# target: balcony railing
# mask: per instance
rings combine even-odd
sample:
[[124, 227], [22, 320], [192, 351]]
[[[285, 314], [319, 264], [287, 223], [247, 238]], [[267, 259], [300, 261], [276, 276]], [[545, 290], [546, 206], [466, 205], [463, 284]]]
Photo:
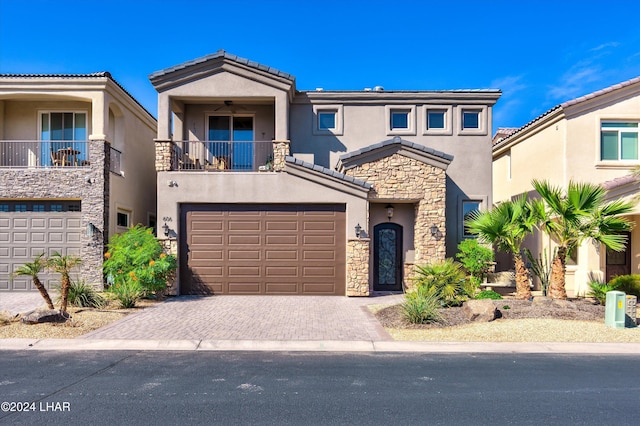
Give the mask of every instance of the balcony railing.
[[42, 168], [65, 167], [85, 167], [90, 165], [89, 158], [89, 145], [87, 141], [62, 141], [8, 140], [4, 140], [0, 142], [0, 168]]
[[110, 147], [110, 171], [116, 174], [121, 175], [122, 175], [121, 158], [122, 152], [112, 147]]
[[175, 141], [175, 156], [177, 160], [177, 170], [228, 171], [266, 171], [272, 169], [273, 157], [273, 141]]

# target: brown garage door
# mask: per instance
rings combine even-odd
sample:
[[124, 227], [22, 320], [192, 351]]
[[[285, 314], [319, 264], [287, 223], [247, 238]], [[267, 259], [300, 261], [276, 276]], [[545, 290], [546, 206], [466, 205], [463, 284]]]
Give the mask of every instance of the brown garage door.
[[181, 253], [181, 294], [236, 294], [301, 295], [345, 295], [345, 205], [183, 205], [181, 218], [183, 241]]

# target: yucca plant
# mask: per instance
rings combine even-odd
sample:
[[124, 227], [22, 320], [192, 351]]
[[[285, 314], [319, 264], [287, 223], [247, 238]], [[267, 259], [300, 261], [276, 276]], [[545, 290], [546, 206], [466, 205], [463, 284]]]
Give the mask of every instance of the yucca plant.
[[405, 294], [404, 300], [401, 306], [403, 315], [408, 322], [415, 324], [421, 324], [438, 321], [441, 317], [441, 316], [438, 310], [441, 304], [436, 294], [425, 287], [417, 287], [415, 290], [409, 293]]
[[83, 307], [102, 308], [106, 306], [108, 302], [93, 286], [87, 284], [83, 281], [72, 282], [72, 281], [69, 288], [68, 295], [68, 304], [78, 307]]
[[47, 290], [39, 279], [38, 274], [44, 269], [47, 264], [47, 260], [44, 257], [44, 252], [35, 257], [32, 262], [28, 262], [17, 268], [11, 275], [12, 278], [16, 276], [28, 276], [32, 278], [33, 283], [45, 301], [49, 309], [54, 309], [53, 303]]

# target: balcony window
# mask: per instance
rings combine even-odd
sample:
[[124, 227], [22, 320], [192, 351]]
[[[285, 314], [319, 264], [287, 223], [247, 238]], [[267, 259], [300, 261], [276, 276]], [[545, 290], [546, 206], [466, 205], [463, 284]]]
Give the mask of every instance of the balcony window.
[[40, 154], [40, 164], [47, 166], [73, 166], [88, 164], [88, 155], [86, 147], [87, 133], [87, 114], [84, 112], [42, 112], [40, 115], [40, 139], [42, 142], [42, 148]]
[[[211, 164], [224, 164], [224, 167], [234, 170], [254, 170], [254, 143], [250, 143], [254, 141], [254, 120], [252, 116], [244, 116], [226, 115], [224, 116], [209, 116], [208, 125], [207, 161]], [[199, 157], [201, 153], [193, 153], [193, 156]]]

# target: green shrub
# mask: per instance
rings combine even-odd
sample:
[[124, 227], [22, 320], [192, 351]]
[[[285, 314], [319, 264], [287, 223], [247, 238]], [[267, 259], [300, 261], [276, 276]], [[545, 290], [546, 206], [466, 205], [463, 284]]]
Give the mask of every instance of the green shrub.
[[493, 250], [479, 243], [477, 239], [465, 239], [457, 247], [459, 252], [455, 256], [461, 263], [464, 268], [472, 278], [472, 281], [478, 286], [480, 285], [487, 274], [491, 269], [494, 258]]
[[613, 278], [610, 282], [611, 285], [615, 286], [615, 289], [623, 292], [629, 295], [633, 295], [640, 298], [640, 275], [636, 274], [630, 275], [624, 275]]
[[161, 245], [152, 233], [152, 229], [138, 225], [121, 234], [114, 235], [110, 241], [103, 266], [104, 273], [110, 283], [123, 283], [127, 280], [136, 281], [140, 290], [145, 296], [163, 291], [167, 285], [167, 281], [176, 269], [176, 257], [164, 253]]
[[111, 295], [117, 300], [118, 300], [122, 308], [133, 308], [138, 300], [145, 294], [141, 287], [139, 280], [136, 280], [132, 278], [125, 279], [110, 286], [108, 290]]
[[461, 264], [449, 258], [443, 261], [416, 267], [417, 274], [413, 279], [417, 290], [423, 288], [433, 294], [440, 300], [443, 306], [459, 306], [476, 292], [476, 287], [471, 281], [467, 280]]
[[614, 279], [609, 283], [605, 283], [597, 280], [593, 280], [589, 282], [590, 290], [586, 296], [592, 297], [597, 300], [600, 304], [604, 305], [606, 302], [606, 293], [618, 289], [619, 284], [614, 283]]
[[440, 306], [440, 301], [435, 294], [424, 287], [418, 287], [415, 291], [405, 294], [404, 301], [401, 305], [403, 315], [408, 322], [415, 324], [421, 324], [438, 321], [440, 317], [438, 310]]
[[500, 300], [504, 298], [498, 293], [492, 290], [485, 290], [480, 292], [474, 296], [474, 299], [483, 299]]
[[73, 306], [78, 307], [85, 307], [102, 308], [106, 306], [108, 302], [93, 286], [87, 284], [83, 281], [72, 282], [72, 281], [69, 288], [68, 295], [68, 303]]

